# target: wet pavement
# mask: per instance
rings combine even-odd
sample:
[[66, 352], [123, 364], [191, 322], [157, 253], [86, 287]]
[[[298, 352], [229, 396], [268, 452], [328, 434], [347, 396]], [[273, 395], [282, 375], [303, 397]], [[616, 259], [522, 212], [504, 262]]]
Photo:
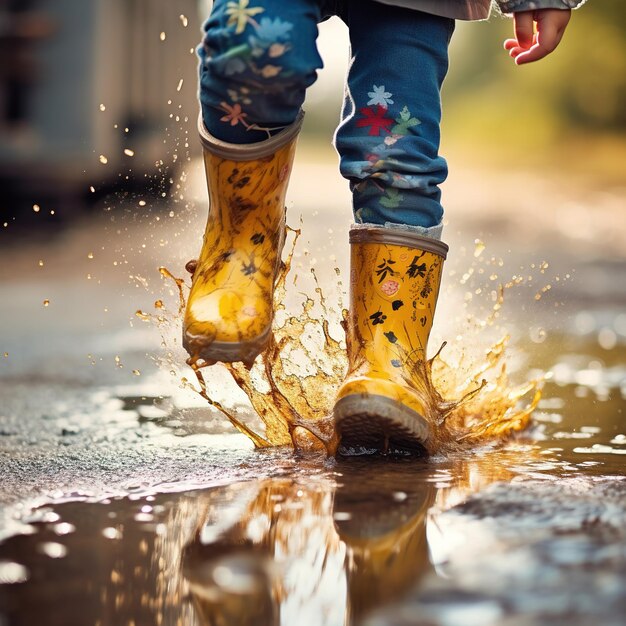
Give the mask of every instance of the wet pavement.
[[[626, 259], [620, 188], [596, 193], [591, 183], [525, 178], [523, 198], [509, 198], [521, 175], [473, 171], [451, 161], [452, 177], [447, 186], [449, 261], [431, 346], [448, 340], [452, 357], [463, 347], [477, 359], [503, 334], [511, 334], [507, 367], [517, 382], [550, 372], [530, 431], [503, 446], [484, 446], [468, 454], [430, 459], [326, 459], [277, 450], [259, 452], [218, 412], [180, 381], [189, 374], [179, 340], [176, 290], [157, 270], [163, 264], [177, 275], [198, 247], [204, 220], [199, 164], [188, 165], [167, 201], [141, 196], [106, 202], [91, 216], [78, 217], [71, 226], [30, 235], [13, 223], [0, 232], [0, 539], [0, 624], [292, 624], [508, 624], [624, 624], [626, 576], [626, 426], [623, 413], [626, 381]], [[304, 230], [293, 259], [298, 281], [290, 291], [314, 292], [308, 268], [313, 264], [329, 300], [340, 290], [334, 268], [346, 277], [348, 197], [342, 181], [333, 172], [335, 155], [303, 150], [289, 201], [289, 223]], [[224, 370], [213, 369], [210, 382], [229, 406], [246, 404]], [[480, 326], [493, 311], [495, 284], [511, 283], [494, 324]], [[138, 309], [162, 317], [145, 323], [135, 313]], [[478, 181], [496, 179], [487, 192]]]

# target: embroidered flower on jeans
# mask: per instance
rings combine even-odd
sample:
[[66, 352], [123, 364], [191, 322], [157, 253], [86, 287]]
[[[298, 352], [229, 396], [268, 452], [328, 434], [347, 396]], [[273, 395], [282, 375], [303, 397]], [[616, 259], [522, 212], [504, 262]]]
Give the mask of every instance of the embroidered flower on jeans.
[[226, 115], [220, 118], [220, 121], [225, 122], [229, 122], [231, 126], [235, 126], [239, 123], [245, 126], [246, 124], [244, 119], [248, 115], [242, 111], [241, 105], [237, 103], [231, 106], [225, 102], [221, 102], [220, 105], [221, 109], [226, 112]]
[[265, 9], [260, 7], [252, 8], [248, 8], [249, 0], [238, 0], [237, 2], [233, 1], [227, 3], [226, 13], [229, 17], [227, 24], [229, 26], [235, 26], [235, 33], [240, 34], [244, 31], [248, 22], [255, 22], [251, 18], [255, 15], [264, 12]]
[[286, 44], [290, 37], [290, 32], [293, 28], [293, 24], [289, 22], [283, 21], [279, 18], [273, 19], [267, 17], [260, 19], [260, 23], [255, 25], [255, 33], [248, 38], [248, 42], [253, 56], [257, 58], [268, 52], [271, 58], [277, 58], [286, 52], [290, 46]]
[[393, 94], [386, 91], [384, 85], [379, 86], [373, 85], [373, 91], [367, 93], [370, 99], [367, 103], [368, 106], [377, 105], [387, 109], [389, 104], [393, 104], [394, 102], [391, 98]]
[[363, 118], [356, 121], [356, 126], [360, 128], [365, 127], [369, 127], [369, 135], [374, 136], [380, 135], [382, 131], [389, 133], [393, 120], [390, 118], [385, 117], [387, 110], [386, 108], [379, 105], [377, 105], [375, 111], [373, 107], [360, 108], [360, 112]]

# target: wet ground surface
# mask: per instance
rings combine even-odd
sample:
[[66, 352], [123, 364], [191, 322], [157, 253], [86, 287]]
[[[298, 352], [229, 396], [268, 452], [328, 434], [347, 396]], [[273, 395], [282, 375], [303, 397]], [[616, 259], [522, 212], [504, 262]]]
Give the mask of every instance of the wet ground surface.
[[[459, 168], [448, 189], [450, 257], [432, 346], [447, 338], [452, 351], [462, 342], [468, 317], [483, 319], [490, 311], [492, 284], [523, 279], [507, 292], [502, 316], [475, 341], [478, 353], [505, 332], [511, 335], [509, 367], [518, 381], [550, 371], [532, 428], [516, 441], [453, 458], [424, 460], [336, 459], [296, 456], [286, 450], [258, 452], [218, 413], [180, 383], [186, 371], [176, 322], [144, 323], [134, 313], [138, 309], [155, 313], [154, 301], [163, 299], [165, 312], [176, 311], [176, 293], [157, 271], [160, 264], [178, 273], [197, 247], [204, 217], [193, 201], [202, 195], [200, 181], [187, 181], [186, 197], [160, 206], [147, 198], [115, 203], [61, 231], [36, 237], [5, 227], [0, 246], [0, 312], [3, 324], [0, 374], [0, 624], [330, 624], [590, 624], [623, 624], [626, 611], [626, 426], [623, 413], [626, 390], [626, 272], [619, 190], [600, 194], [534, 178], [524, 181], [526, 194], [511, 206], [506, 194], [516, 180], [501, 177], [488, 195], [476, 182], [486, 175]], [[304, 234], [296, 249], [295, 270], [303, 276], [293, 291], [313, 289], [305, 280], [313, 264], [332, 298], [335, 265], [346, 275], [346, 259], [347, 194], [340, 180], [319, 188], [332, 164], [308, 162], [297, 168], [289, 207], [294, 227], [302, 211]], [[210, 375], [231, 405], [245, 401], [218, 369]]]

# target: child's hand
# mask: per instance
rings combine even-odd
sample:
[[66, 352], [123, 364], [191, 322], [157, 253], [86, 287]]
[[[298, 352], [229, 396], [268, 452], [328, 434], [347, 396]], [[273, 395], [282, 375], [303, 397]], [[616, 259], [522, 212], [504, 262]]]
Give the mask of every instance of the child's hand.
[[[571, 11], [566, 9], [540, 9], [542, 10], [525, 11], [514, 13], [514, 19], [515, 39], [508, 39], [504, 42], [504, 46], [517, 65], [533, 62], [543, 58], [555, 50], [561, 40], [571, 16]], [[533, 26], [536, 22], [536, 32]]]

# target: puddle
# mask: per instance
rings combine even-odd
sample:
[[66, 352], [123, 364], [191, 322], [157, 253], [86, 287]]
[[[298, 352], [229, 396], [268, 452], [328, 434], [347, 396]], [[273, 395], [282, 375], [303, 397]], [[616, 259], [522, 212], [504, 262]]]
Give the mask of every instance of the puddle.
[[[530, 431], [503, 447], [488, 447], [430, 460], [313, 457], [280, 450], [254, 452], [267, 473], [256, 479], [253, 472], [220, 485], [210, 478], [203, 487], [199, 468], [197, 482], [176, 484], [177, 493], [160, 493], [158, 488], [95, 501], [77, 497], [50, 503], [22, 517], [29, 530], [0, 543], [0, 612], [6, 624], [239, 624], [356, 624], [371, 618], [375, 624], [400, 623], [385, 614], [394, 615], [422, 580], [430, 595], [429, 605], [419, 605], [435, 624], [475, 623], [459, 616], [478, 615], [485, 625], [501, 619], [508, 605], [519, 605], [521, 591], [500, 583], [497, 599], [466, 597], [457, 588], [472, 571], [473, 580], [484, 581], [508, 564], [500, 574], [505, 579], [532, 561], [537, 577], [560, 574], [573, 563], [579, 568], [609, 562], [604, 575], [613, 585], [626, 583], [620, 520], [625, 519], [624, 489], [609, 509], [610, 489], [580, 501], [575, 498], [608, 482], [623, 485], [626, 436], [623, 426], [623, 375], [605, 354], [603, 360], [591, 343], [575, 357], [557, 357]], [[190, 438], [190, 425], [171, 416], [172, 404], [150, 397], [125, 395], [120, 408], [157, 428]], [[502, 528], [512, 529], [517, 542], [526, 531], [536, 538], [539, 528], [548, 535], [530, 545], [543, 552], [530, 554], [518, 547], [507, 552], [508, 539]], [[580, 532], [590, 524], [597, 529], [606, 524], [613, 530], [564, 540], [561, 534]], [[467, 565], [475, 544], [484, 546], [482, 571]], [[498, 531], [475, 518], [508, 519]], [[565, 527], [558, 507], [569, 506]], [[571, 496], [559, 503], [559, 494], [568, 489]], [[443, 595], [436, 611], [433, 603], [438, 593]], [[212, 437], [209, 425], [202, 436]]]

